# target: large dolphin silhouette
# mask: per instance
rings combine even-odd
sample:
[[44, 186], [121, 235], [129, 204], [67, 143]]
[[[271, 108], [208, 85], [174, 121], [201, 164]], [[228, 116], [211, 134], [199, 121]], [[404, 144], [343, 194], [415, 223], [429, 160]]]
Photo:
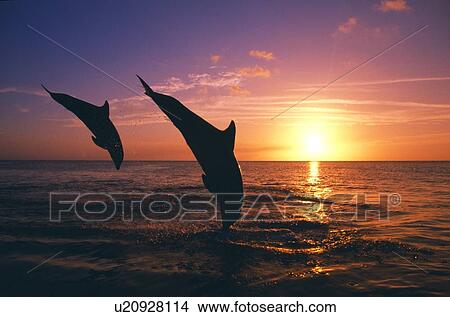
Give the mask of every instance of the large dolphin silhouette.
[[53, 99], [57, 102], [76, 115], [87, 127], [94, 135], [92, 138], [93, 142], [98, 146], [108, 151], [115, 165], [116, 169], [120, 169], [121, 164], [123, 160], [123, 149], [120, 137], [115, 127], [109, 117], [109, 102], [106, 100], [103, 106], [99, 107], [66, 94], [60, 93], [56, 93], [49, 91], [43, 84], [42, 86]]
[[228, 128], [222, 131], [212, 125], [196, 114], [191, 111], [176, 99], [170, 96], [154, 92], [143, 79], [137, 76], [145, 90], [145, 94], [151, 98], [179, 130], [199, 163], [204, 173], [202, 177], [205, 187], [212, 193], [216, 194], [217, 200], [217, 204], [221, 212], [222, 223], [225, 230], [228, 230], [233, 223], [240, 218], [240, 210], [242, 205], [243, 189], [243, 184], [242, 177], [239, 165], [234, 155], [235, 134], [236, 130], [234, 120], [229, 124]]

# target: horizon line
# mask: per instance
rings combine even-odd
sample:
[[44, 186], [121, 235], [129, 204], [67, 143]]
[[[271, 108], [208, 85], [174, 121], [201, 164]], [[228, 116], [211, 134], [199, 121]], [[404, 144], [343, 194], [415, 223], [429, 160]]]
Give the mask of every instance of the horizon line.
[[[421, 160], [416, 159], [394, 160], [387, 159], [385, 160], [239, 160], [239, 162], [450, 162], [450, 159], [435, 159]], [[15, 161], [24, 161], [22, 162], [31, 161], [54, 162], [108, 162], [111, 160], [103, 159], [0, 159], [0, 162]], [[128, 160], [124, 162], [198, 162], [195, 160], [174, 160], [152, 159], [138, 159], [134, 160]]]

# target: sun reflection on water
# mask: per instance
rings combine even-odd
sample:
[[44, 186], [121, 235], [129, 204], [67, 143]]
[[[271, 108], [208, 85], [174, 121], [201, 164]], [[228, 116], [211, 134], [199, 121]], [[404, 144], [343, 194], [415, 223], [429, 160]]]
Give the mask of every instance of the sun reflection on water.
[[320, 182], [319, 175], [319, 162], [317, 161], [311, 161], [310, 163], [309, 161], [309, 166], [308, 183], [312, 186], [316, 185], [317, 184]]
[[308, 167], [308, 173], [306, 178], [306, 182], [309, 187], [308, 190], [311, 195], [318, 198], [323, 198], [331, 192], [331, 189], [324, 183], [323, 178], [324, 177], [321, 173], [320, 162], [318, 161], [310, 161]]
[[311, 161], [307, 163], [306, 168], [304, 172], [305, 173], [302, 184], [299, 188], [307, 198], [307, 200], [310, 199], [312, 203], [309, 208], [303, 209], [301, 214], [308, 219], [314, 221], [325, 221], [326, 216], [323, 210], [323, 206], [321, 201], [315, 201], [318, 199], [322, 199], [331, 193], [331, 190], [324, 181], [324, 177], [326, 180], [326, 175], [322, 175], [324, 171], [321, 171], [321, 163], [318, 161]]

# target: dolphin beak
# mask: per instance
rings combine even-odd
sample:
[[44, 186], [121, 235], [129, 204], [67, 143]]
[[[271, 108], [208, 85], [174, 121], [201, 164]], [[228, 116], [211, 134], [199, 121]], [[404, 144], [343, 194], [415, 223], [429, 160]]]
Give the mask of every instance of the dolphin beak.
[[154, 92], [146, 82], [138, 75], [136, 75], [140, 81], [141, 83], [141, 84], [145, 90], [145, 94], [149, 96], [153, 95], [154, 93]]

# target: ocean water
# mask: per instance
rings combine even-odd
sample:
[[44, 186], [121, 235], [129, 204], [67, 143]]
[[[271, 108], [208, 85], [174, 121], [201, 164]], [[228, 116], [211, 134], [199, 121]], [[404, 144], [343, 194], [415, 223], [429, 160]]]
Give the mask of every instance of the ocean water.
[[[120, 171], [116, 171], [110, 161], [0, 161], [0, 294], [4, 296], [30, 295], [37, 296], [127, 296], [442, 296], [449, 296], [450, 224], [450, 162], [241, 162], [245, 192], [243, 211], [246, 217], [233, 226], [229, 233], [223, 233], [213, 211], [201, 212], [203, 205], [194, 203], [168, 221], [164, 215], [152, 217], [134, 211], [127, 202], [151, 193], [165, 193], [180, 197], [187, 194], [199, 198], [209, 197], [201, 181], [201, 171], [196, 162], [124, 162]], [[87, 221], [77, 216], [73, 210], [61, 214], [60, 221], [50, 221], [50, 193], [94, 193], [100, 197], [107, 192], [125, 203], [122, 209], [103, 222], [104, 214], [95, 214]], [[103, 206], [93, 203], [90, 210], [99, 210]]]

